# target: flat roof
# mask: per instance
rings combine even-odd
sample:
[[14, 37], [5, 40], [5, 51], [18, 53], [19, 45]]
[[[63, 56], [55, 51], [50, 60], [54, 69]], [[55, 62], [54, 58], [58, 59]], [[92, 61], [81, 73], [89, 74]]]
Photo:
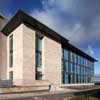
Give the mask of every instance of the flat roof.
[[1, 31], [3, 34], [7, 36], [16, 28], [22, 23], [26, 24], [27, 25], [32, 28], [34, 28], [42, 32], [44, 35], [48, 36], [58, 42], [62, 44], [62, 46], [66, 46], [64, 47], [71, 49], [72, 51], [77, 53], [78, 54], [79, 54], [84, 57], [92, 61], [98, 61], [89, 55], [85, 53], [81, 50], [77, 48], [68, 42], [69, 40], [60, 35], [56, 32], [40, 22], [34, 18], [30, 16], [24, 12], [20, 10], [11, 18], [10, 22], [9, 20], [8, 22], [5, 26]]

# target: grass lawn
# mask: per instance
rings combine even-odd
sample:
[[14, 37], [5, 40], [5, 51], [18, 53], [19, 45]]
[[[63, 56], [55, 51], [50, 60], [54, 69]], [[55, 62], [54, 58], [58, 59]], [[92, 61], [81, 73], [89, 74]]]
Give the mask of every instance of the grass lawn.
[[79, 96], [75, 97], [73, 97], [69, 99], [60, 99], [63, 100], [100, 100], [100, 98], [92, 97]]

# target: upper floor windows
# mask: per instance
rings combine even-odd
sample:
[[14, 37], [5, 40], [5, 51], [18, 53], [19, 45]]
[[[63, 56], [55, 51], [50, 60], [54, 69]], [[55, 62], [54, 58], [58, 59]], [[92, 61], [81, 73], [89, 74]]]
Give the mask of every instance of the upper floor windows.
[[13, 65], [13, 36], [12, 34], [9, 38], [9, 67], [12, 67]]
[[63, 58], [64, 60], [68, 60], [69, 59], [69, 55], [68, 50], [64, 49], [62, 50]]

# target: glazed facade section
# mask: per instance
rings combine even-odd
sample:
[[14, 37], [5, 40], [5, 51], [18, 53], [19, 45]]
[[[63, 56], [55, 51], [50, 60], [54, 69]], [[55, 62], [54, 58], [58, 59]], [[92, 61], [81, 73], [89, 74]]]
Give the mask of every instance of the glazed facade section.
[[62, 84], [70, 84], [85, 83], [91, 83], [93, 82], [94, 74], [94, 62], [92, 62], [89, 60], [71, 51], [64, 48], [62, 48]]

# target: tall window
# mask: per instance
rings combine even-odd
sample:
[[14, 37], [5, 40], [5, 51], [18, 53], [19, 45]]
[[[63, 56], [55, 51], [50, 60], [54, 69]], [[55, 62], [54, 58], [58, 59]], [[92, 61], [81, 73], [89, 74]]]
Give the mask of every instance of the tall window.
[[68, 53], [69, 53], [67, 49], [62, 48], [62, 84], [67, 84], [68, 82], [68, 73], [66, 72], [69, 72], [69, 67], [68, 62], [69, 58]]
[[36, 36], [36, 67], [41, 67], [42, 65], [42, 37], [38, 36]]
[[36, 56], [35, 60], [36, 68], [36, 80], [42, 80], [42, 72], [37, 70], [39, 69], [37, 68], [41, 68], [42, 66], [42, 40], [43, 36], [42, 38], [41, 36], [37, 34], [36, 37], [36, 39], [35, 44], [36, 42], [35, 47], [35, 52]]
[[13, 65], [13, 36], [12, 34], [9, 38], [9, 67], [12, 67]]

